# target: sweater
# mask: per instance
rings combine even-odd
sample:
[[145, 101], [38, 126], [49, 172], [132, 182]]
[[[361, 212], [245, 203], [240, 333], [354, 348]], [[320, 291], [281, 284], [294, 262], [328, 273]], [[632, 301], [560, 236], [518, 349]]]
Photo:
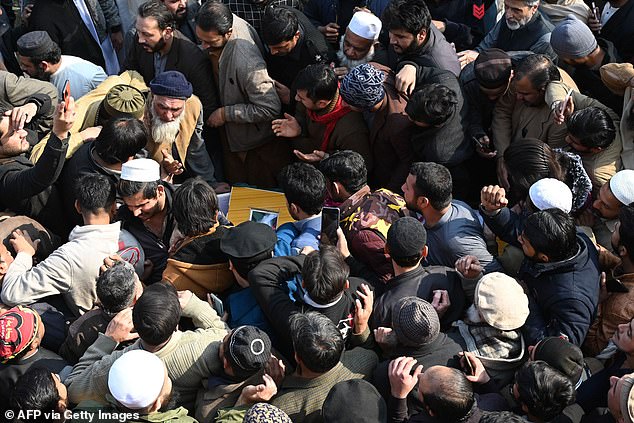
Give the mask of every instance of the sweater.
[[[208, 303], [193, 296], [183, 309], [182, 316], [192, 318], [197, 330], [184, 332], [176, 331], [165, 345], [155, 353], [165, 364], [173, 384], [173, 390], [179, 394], [181, 404], [193, 404], [198, 389], [203, 387], [203, 380], [211, 375], [222, 374], [223, 366], [218, 355], [221, 341], [228, 332], [228, 328]], [[118, 344], [112, 338], [100, 333], [95, 343], [91, 345], [73, 369], [65, 382], [68, 387], [68, 395], [70, 402], [75, 403], [86, 400], [93, 400], [105, 403], [105, 398], [108, 393], [108, 373], [114, 361], [127, 351], [142, 348], [140, 340], [123, 350], [114, 351]]]
[[118, 251], [118, 242], [120, 230], [120, 223], [116, 224], [76, 226], [69, 236], [69, 241], [58, 248], [47, 258], [33, 267], [32, 256], [23, 252], [18, 253], [6, 273], [2, 287], [1, 298], [6, 305], [30, 304], [50, 295], [61, 294], [72, 313], [77, 317], [93, 308], [97, 299], [95, 282], [104, 258]]

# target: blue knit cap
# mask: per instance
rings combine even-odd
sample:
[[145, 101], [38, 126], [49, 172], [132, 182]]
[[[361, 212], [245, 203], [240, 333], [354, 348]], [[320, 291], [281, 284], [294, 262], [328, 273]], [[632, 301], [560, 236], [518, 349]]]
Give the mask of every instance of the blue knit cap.
[[172, 98], [183, 99], [187, 99], [193, 94], [193, 89], [191, 84], [181, 72], [175, 71], [166, 71], [159, 74], [148, 84], [153, 95], [163, 96]]
[[371, 65], [366, 63], [353, 68], [343, 79], [340, 86], [340, 94], [343, 100], [351, 106], [364, 110], [369, 110], [382, 100], [385, 95], [385, 90], [383, 84], [385, 78], [384, 73]]

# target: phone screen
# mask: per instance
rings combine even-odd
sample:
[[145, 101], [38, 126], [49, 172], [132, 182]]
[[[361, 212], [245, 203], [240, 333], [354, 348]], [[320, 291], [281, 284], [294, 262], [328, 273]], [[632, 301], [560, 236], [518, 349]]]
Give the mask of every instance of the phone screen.
[[65, 110], [67, 110], [69, 101], [71, 95], [70, 88], [70, 84], [69, 80], [66, 80], [63, 90], [63, 98], [64, 106]]
[[321, 230], [321, 236], [320, 243], [324, 245], [336, 245], [337, 241], [337, 229], [339, 226], [339, 220], [340, 212], [338, 208], [334, 207], [324, 207], [322, 211]]

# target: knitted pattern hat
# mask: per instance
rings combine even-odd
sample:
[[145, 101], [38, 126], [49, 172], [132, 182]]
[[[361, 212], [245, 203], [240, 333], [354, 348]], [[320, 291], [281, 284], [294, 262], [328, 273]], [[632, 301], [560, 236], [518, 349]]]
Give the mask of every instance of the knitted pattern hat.
[[569, 58], [574, 59], [586, 57], [590, 54], [597, 48], [598, 44], [595, 37], [590, 29], [587, 25], [576, 18], [572, 15], [569, 15], [568, 18], [562, 21], [553, 29], [550, 39], [550, 43], [554, 51], [562, 58]]
[[5, 363], [26, 350], [31, 344], [37, 335], [40, 322], [36, 314], [31, 308], [19, 306], [16, 306], [0, 315], [0, 362]]
[[437, 312], [429, 302], [417, 297], [410, 296], [401, 299], [392, 307], [392, 328], [396, 334], [399, 344], [407, 346], [420, 346], [428, 344], [434, 341], [437, 337], [440, 331], [440, 322]]
[[193, 88], [191, 84], [181, 72], [175, 71], [166, 71], [159, 74], [148, 84], [153, 95], [162, 96], [179, 99], [188, 99], [193, 93]]
[[426, 244], [427, 233], [423, 224], [413, 217], [406, 216], [399, 219], [390, 226], [387, 236], [387, 244], [391, 257], [396, 258], [402, 258], [411, 257], [421, 253]]
[[273, 405], [266, 403], [257, 403], [247, 411], [243, 420], [244, 423], [292, 423], [292, 421], [286, 413]]
[[17, 50], [20, 55], [27, 57], [44, 56], [51, 52], [57, 45], [51, 38], [46, 31], [32, 31], [21, 36], [17, 41]]
[[237, 377], [242, 377], [247, 378], [254, 374], [264, 367], [271, 357], [271, 341], [267, 334], [259, 328], [252, 326], [240, 326], [232, 331], [229, 337], [228, 345], [226, 353], [226, 357], [231, 364], [233, 370]]
[[512, 330], [517, 329], [523, 326], [529, 314], [528, 299], [522, 288], [515, 279], [503, 273], [497, 272], [493, 272], [483, 276], [476, 286], [474, 294], [474, 304], [486, 322], [493, 327], [502, 330]]
[[386, 94], [383, 85], [385, 74], [370, 64], [365, 63], [355, 67], [342, 79], [340, 86], [340, 94], [343, 100], [352, 107], [356, 107], [365, 110], [369, 110], [382, 100]]
[[486, 88], [494, 89], [504, 85], [508, 84], [511, 75], [512, 67], [512, 62], [510, 57], [504, 50], [493, 48], [484, 50], [480, 53], [474, 62], [474, 73], [477, 80], [480, 85]]

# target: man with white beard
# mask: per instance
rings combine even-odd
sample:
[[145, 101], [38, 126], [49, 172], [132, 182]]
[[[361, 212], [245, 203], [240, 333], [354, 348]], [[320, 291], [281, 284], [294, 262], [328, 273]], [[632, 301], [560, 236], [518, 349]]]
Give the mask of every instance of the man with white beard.
[[214, 168], [205, 146], [202, 136], [203, 123], [202, 106], [200, 100], [193, 93], [191, 84], [182, 73], [175, 71], [167, 71], [157, 75], [149, 84], [151, 93], [145, 115], [144, 120], [150, 134], [150, 138], [146, 146], [150, 158], [162, 164], [162, 172], [173, 177], [175, 183], [179, 183], [191, 177], [199, 176], [215, 189], [227, 188], [219, 186], [224, 184], [218, 183], [213, 174]]
[[474, 50], [465, 50], [457, 53], [462, 68], [476, 59], [481, 51], [491, 48], [498, 48], [506, 52], [517, 51], [531, 51], [538, 54], [546, 54], [557, 64], [558, 57], [550, 45], [550, 34], [554, 27], [541, 13], [538, 9], [541, 0], [504, 0], [505, 14], [504, 19], [500, 19]]
[[335, 72], [339, 78], [343, 78], [347, 74], [349, 70], [359, 65], [370, 62], [374, 58], [375, 52], [375, 47], [378, 43], [378, 39], [382, 26], [381, 20], [370, 12], [366, 11], [358, 11], [353, 16], [346, 30], [344, 35], [340, 40], [340, 47], [337, 55], [339, 66], [335, 68]]

